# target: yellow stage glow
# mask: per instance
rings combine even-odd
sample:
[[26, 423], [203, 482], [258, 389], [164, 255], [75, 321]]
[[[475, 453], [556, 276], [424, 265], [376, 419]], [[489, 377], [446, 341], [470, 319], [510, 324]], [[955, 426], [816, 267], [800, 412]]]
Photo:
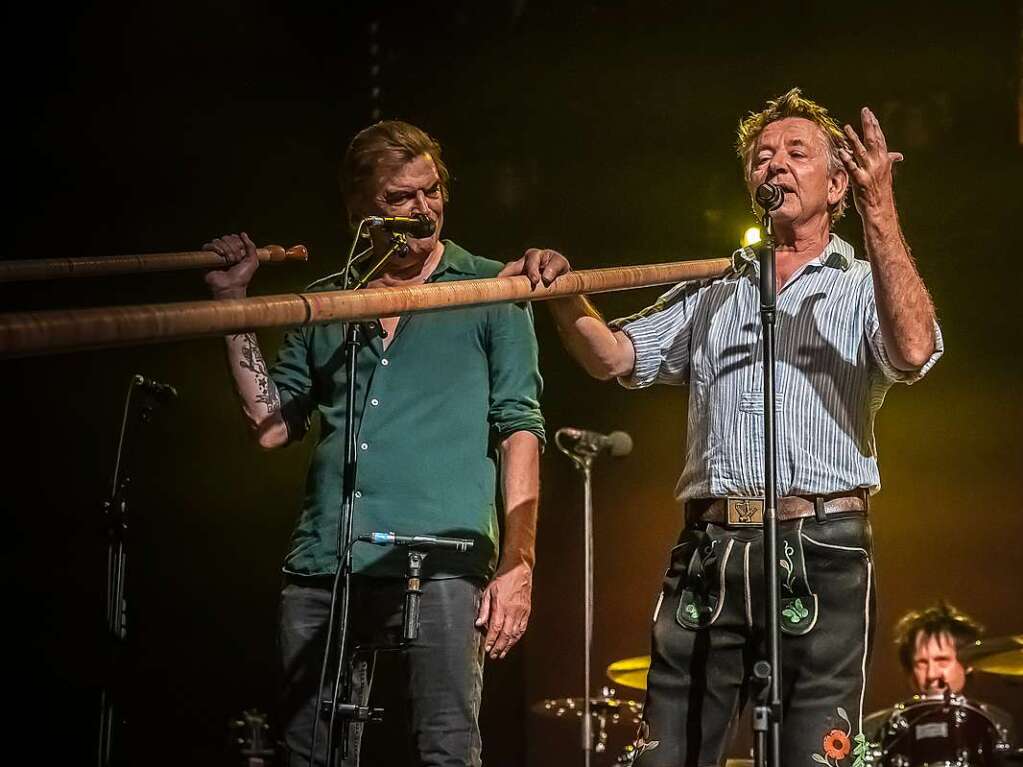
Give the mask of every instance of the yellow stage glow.
[[748, 247], [760, 242], [762, 238], [761, 232], [758, 227], [749, 227], [744, 233], [741, 240], [742, 247]]

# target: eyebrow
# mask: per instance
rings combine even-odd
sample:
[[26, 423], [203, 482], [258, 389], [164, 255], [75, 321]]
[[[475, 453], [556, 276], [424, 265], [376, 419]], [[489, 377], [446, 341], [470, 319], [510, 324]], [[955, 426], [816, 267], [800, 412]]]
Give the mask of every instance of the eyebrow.
[[[801, 146], [806, 147], [810, 146], [812, 142], [808, 142], [799, 137], [794, 137], [785, 141], [785, 146]], [[757, 151], [758, 154], [763, 151], [774, 151], [770, 146], [761, 145]]]
[[400, 194], [413, 193], [420, 190], [428, 191], [440, 185], [441, 181], [438, 177], [435, 181], [427, 186], [397, 186], [391, 189], [385, 189], [383, 193], [387, 195], [394, 194]]

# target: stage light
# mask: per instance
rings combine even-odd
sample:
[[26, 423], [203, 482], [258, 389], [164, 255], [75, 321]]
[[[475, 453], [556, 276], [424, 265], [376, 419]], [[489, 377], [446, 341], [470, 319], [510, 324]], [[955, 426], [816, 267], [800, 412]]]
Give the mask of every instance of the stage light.
[[761, 232], [758, 227], [749, 227], [744, 233], [741, 239], [741, 243], [742, 247], [748, 247], [760, 242], [762, 238]]

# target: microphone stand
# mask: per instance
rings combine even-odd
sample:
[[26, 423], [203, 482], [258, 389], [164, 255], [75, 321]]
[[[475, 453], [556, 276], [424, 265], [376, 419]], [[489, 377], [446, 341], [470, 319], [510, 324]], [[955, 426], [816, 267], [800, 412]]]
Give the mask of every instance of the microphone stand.
[[758, 767], [781, 767], [780, 746], [782, 709], [779, 607], [780, 601], [780, 586], [777, 568], [777, 526], [775, 372], [776, 365], [775, 330], [777, 289], [776, 284], [776, 260], [772, 221], [766, 208], [761, 222], [767, 237], [759, 249], [760, 311], [763, 333], [764, 447], [765, 500], [763, 512], [764, 550], [763, 556], [766, 597], [766, 658], [754, 663], [753, 675], [757, 701], [753, 713], [754, 747], [754, 764]]
[[[121, 711], [124, 691], [124, 671], [123, 667], [127, 636], [127, 611], [126, 588], [128, 489], [131, 483], [132, 459], [136, 452], [130, 449], [135, 441], [141, 426], [149, 422], [158, 403], [157, 396], [141, 385], [146, 380], [140, 375], [134, 375], [129, 384], [124, 406], [110, 496], [103, 504], [107, 540], [106, 625], [109, 647], [109, 663], [107, 677], [101, 690], [97, 753], [97, 765], [107, 767], [115, 763], [115, 747], [125, 722]], [[135, 414], [131, 417], [133, 398], [137, 387], [142, 392], [143, 398]]]
[[[310, 767], [314, 764], [318, 742], [320, 713], [329, 713], [326, 764], [336, 764], [335, 729], [339, 716], [345, 722], [340, 739], [340, 751], [343, 759], [348, 753], [351, 723], [378, 720], [383, 711], [352, 703], [350, 675], [344, 673], [349, 664], [350, 589], [351, 585], [354, 499], [357, 471], [357, 457], [355, 424], [356, 382], [358, 353], [366, 340], [362, 323], [348, 322], [345, 341], [346, 395], [345, 444], [343, 471], [343, 486], [337, 544], [338, 565], [334, 575], [327, 633], [316, 699], [317, 704], [313, 719], [309, 761]], [[354, 289], [364, 286], [389, 258], [407, 248], [407, 236], [397, 232], [392, 237], [384, 254], [362, 277]], [[323, 695], [335, 634], [337, 635], [337, 668], [331, 699], [324, 700]], [[353, 254], [362, 228], [361, 224], [352, 244]], [[351, 253], [347, 265], [353, 263]], [[347, 288], [348, 275], [346, 270], [345, 283]], [[339, 595], [341, 604], [337, 610]]]
[[572, 460], [573, 466], [583, 474], [584, 500], [584, 673], [583, 706], [581, 725], [581, 743], [584, 754], [584, 767], [590, 767], [594, 745], [592, 726], [590, 689], [591, 679], [591, 665], [594, 612], [594, 554], [593, 531], [592, 467], [595, 457], [600, 453], [600, 447], [587, 440], [578, 441], [574, 450], [565, 446], [562, 442], [560, 434], [556, 434], [555, 441], [559, 449]]
[[406, 588], [404, 602], [402, 629], [402, 640], [407, 643], [418, 638], [420, 626], [421, 581], [423, 560], [427, 556], [426, 552], [411, 547], [408, 552], [408, 565], [406, 575]]

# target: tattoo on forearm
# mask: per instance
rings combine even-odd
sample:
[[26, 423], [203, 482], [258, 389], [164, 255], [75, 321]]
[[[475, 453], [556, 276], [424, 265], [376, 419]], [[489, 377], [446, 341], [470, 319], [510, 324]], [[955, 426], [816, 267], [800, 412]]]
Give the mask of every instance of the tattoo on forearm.
[[269, 375], [267, 367], [258, 345], [257, 337], [252, 333], [235, 335], [242, 343], [240, 367], [253, 372], [259, 391], [256, 397], [256, 401], [265, 405], [268, 413], [274, 413], [280, 409], [280, 399], [279, 394]]

